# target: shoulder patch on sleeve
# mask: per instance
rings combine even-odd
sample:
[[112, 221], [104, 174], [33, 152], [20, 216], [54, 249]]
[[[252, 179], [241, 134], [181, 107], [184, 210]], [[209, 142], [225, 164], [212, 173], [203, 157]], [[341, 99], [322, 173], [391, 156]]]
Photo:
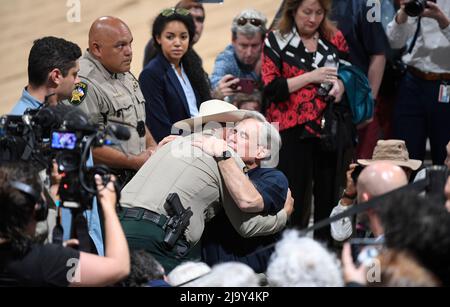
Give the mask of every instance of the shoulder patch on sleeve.
[[87, 93], [88, 86], [87, 83], [84, 82], [80, 82], [76, 84], [74, 89], [72, 93], [72, 97], [70, 101], [71, 104], [73, 105], [77, 105], [81, 104], [85, 97]]

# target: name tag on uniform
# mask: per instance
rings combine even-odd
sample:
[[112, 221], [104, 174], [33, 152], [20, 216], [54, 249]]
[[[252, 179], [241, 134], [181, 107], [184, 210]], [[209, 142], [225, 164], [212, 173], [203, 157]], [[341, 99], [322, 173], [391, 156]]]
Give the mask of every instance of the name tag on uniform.
[[442, 103], [450, 103], [450, 85], [448, 85], [445, 83], [441, 84], [440, 87], [438, 101]]

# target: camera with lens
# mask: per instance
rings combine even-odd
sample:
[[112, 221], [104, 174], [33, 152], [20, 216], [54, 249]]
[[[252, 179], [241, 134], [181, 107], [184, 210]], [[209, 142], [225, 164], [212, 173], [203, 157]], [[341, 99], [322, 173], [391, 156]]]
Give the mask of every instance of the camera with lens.
[[86, 162], [89, 156], [91, 148], [106, 145], [110, 145], [117, 139], [127, 140], [130, 135], [128, 129], [124, 127], [109, 126], [101, 131], [96, 125], [92, 124], [85, 113], [75, 107], [60, 104], [56, 106], [50, 106], [35, 110], [27, 110], [22, 116], [12, 115], [6, 115], [0, 118], [0, 161], [15, 161], [19, 160], [30, 161], [41, 169], [46, 169], [50, 174], [55, 159], [58, 166], [58, 171], [62, 176], [58, 191], [62, 206], [75, 209], [85, 210], [92, 207], [92, 199], [97, 192], [94, 178], [94, 174], [100, 174], [105, 185], [109, 180], [111, 172], [106, 166], [98, 165], [91, 167], [86, 167]]
[[40, 164], [41, 167], [46, 167], [47, 163], [45, 159], [47, 153], [45, 143], [45, 141], [54, 125], [59, 123], [46, 120], [53, 115], [52, 111], [47, 110], [28, 110], [22, 115], [5, 115], [0, 118], [0, 161], [31, 161], [35, 164]]
[[[404, 9], [406, 14], [411, 17], [416, 17], [423, 13], [424, 9], [428, 7], [427, 2], [427, 0], [412, 0], [405, 4], [405, 8]], [[432, 2], [436, 2], [436, 0], [428, 0], [428, 1]]]

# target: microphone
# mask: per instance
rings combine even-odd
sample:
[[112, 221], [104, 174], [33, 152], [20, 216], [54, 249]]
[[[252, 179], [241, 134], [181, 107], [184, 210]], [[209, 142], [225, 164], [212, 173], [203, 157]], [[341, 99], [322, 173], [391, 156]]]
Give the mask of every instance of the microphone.
[[76, 131], [80, 131], [91, 134], [96, 133], [98, 129], [97, 129], [96, 125], [92, 123], [89, 117], [86, 113], [79, 109], [75, 107], [71, 107], [65, 115], [64, 117], [64, 121], [67, 129]]
[[131, 135], [129, 129], [120, 125], [112, 124], [111, 123], [108, 127], [108, 132], [110, 132], [113, 136], [119, 140], [121, 140], [126, 141], [130, 139]]

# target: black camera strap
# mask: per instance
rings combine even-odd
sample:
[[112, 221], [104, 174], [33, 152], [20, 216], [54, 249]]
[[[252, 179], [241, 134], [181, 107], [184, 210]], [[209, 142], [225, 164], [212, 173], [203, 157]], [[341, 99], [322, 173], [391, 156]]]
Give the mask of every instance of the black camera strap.
[[417, 27], [415, 33], [413, 37], [413, 39], [407, 51], [408, 54], [411, 53], [416, 43], [421, 27], [421, 18], [419, 15], [418, 20], [418, 22]]
[[[377, 197], [373, 198], [367, 202], [358, 204], [347, 210], [341, 213], [336, 215], [320, 221], [305, 229], [299, 230], [301, 236], [306, 236], [310, 232], [327, 226], [332, 223], [342, 219], [348, 217], [352, 216], [367, 210], [371, 208], [382, 206], [388, 199], [396, 195], [403, 193], [412, 192], [417, 192], [425, 190], [429, 184], [429, 179], [425, 178], [416, 182], [400, 188], [394, 190], [390, 192]], [[253, 252], [248, 255], [249, 256], [262, 252], [272, 248], [279, 242], [275, 242]]]
[[374, 198], [367, 202], [360, 204], [358, 204], [347, 210], [341, 213], [326, 219], [320, 221], [307, 228], [299, 231], [305, 235], [310, 232], [324, 227], [343, 218], [352, 216], [367, 210], [368, 209], [380, 206], [384, 203], [395, 194], [397, 194], [415, 191], [421, 191], [425, 189], [429, 183], [429, 179], [423, 179], [411, 184]]
[[61, 208], [59, 207], [57, 207], [56, 225], [55, 226], [53, 229], [52, 234], [52, 243], [54, 244], [63, 245], [63, 240], [64, 230], [61, 223]]

